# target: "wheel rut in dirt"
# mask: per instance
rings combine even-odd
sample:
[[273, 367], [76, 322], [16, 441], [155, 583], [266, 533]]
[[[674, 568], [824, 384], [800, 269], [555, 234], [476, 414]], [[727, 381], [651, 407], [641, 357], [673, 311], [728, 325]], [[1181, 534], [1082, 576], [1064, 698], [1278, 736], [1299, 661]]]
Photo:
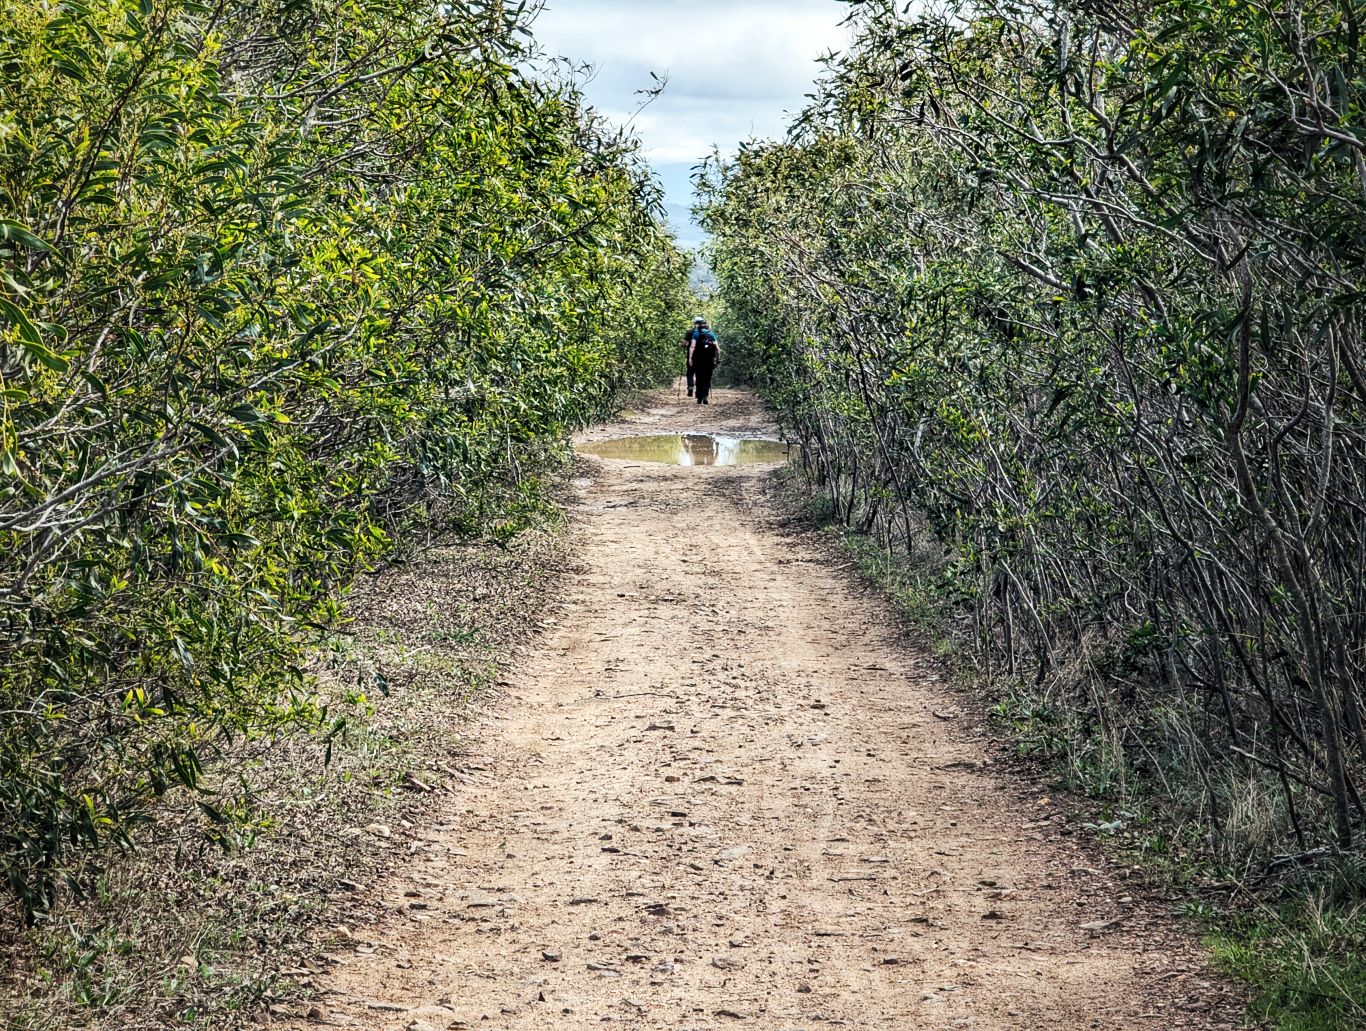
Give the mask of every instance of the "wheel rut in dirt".
[[[593, 460], [579, 487], [575, 528], [583, 561], [541, 646], [482, 712], [474, 782], [460, 789], [390, 880], [379, 885], [389, 916], [338, 948], [325, 983], [328, 1020], [362, 1028], [668, 1028], [1208, 1028], [1237, 1026], [1219, 986], [1202, 968], [1198, 949], [1060, 829], [1051, 799], [1000, 770], [928, 659], [900, 640], [890, 610], [785, 521], [768, 496], [769, 467], [685, 468], [629, 461]], [[663, 393], [627, 422], [590, 431], [592, 440], [640, 432], [772, 432], [750, 395], [719, 390], [701, 411]]]

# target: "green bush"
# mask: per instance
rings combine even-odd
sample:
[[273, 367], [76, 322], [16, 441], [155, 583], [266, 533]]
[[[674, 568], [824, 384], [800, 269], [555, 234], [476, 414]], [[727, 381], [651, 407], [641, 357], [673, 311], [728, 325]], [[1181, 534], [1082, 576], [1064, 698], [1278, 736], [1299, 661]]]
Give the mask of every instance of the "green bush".
[[512, 533], [570, 429], [610, 409], [622, 389], [666, 374], [687, 294], [687, 265], [662, 227], [658, 191], [627, 140], [600, 123], [573, 88], [528, 77], [521, 44], [525, 4], [424, 5], [395, 0], [199, 4], [190, 0], [115, 0], [97, 5], [0, 0], [0, 713], [0, 870], [31, 915], [41, 911], [87, 852], [123, 842], [156, 796], [176, 786], [199, 789], [206, 823], [224, 820], [205, 787], [204, 767], [222, 743], [304, 721], [327, 728], [303, 686], [299, 659], [313, 629], [336, 620], [349, 582], [360, 571], [438, 531]]
[[946, 590], [971, 624], [982, 665], [1021, 681], [1024, 697], [1046, 698], [1066, 739], [1049, 743], [1114, 794], [1143, 786], [1172, 817], [1206, 828], [1209, 853], [1232, 863], [1360, 841], [1366, 755], [1366, 350], [1361, 346], [1366, 275], [1366, 69], [1360, 55], [1361, 9], [1329, 0], [1223, 4], [1168, 0], [1131, 9], [1092, 3], [1027, 5], [971, 0], [933, 12], [887, 0], [868, 0], [853, 13], [855, 37], [782, 142], [751, 145], [704, 171], [699, 186], [727, 337], [744, 337], [758, 382], [802, 445], [804, 464], [842, 522], [913, 552], [927, 536], [949, 554]]

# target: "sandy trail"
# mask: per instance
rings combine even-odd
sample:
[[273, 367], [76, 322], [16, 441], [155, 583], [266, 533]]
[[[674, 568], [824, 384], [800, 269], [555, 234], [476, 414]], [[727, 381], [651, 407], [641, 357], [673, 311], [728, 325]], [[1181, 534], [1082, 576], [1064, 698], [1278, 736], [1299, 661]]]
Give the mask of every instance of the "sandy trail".
[[[485, 711], [471, 763], [484, 768], [424, 835], [404, 868], [379, 887], [389, 916], [339, 949], [325, 984], [330, 1022], [366, 1028], [596, 1028], [609, 1023], [641, 1028], [1074, 1029], [1236, 1027], [1193, 946], [1101, 860], [1081, 849], [1049, 798], [996, 766], [964, 703], [940, 683], [930, 661], [899, 641], [887, 607], [784, 522], [767, 497], [768, 466], [694, 469], [600, 460], [579, 493], [576, 529], [583, 563], [541, 648]], [[697, 428], [771, 432], [749, 396], [721, 390], [705, 410], [656, 394], [652, 409], [589, 436]]]

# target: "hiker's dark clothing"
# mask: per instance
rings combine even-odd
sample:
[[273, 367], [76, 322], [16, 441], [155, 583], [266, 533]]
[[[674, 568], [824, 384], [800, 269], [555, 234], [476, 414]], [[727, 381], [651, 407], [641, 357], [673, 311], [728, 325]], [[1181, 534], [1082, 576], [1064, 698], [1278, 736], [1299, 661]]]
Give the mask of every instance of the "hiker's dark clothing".
[[698, 404], [709, 404], [709, 397], [714, 369], [695, 370], [696, 384], [695, 391]]
[[696, 382], [695, 390], [698, 404], [707, 404], [714, 371], [719, 360], [719, 346], [715, 335], [705, 328], [690, 333], [689, 365]]
[[693, 396], [695, 387], [695, 373], [692, 360], [692, 349], [698, 333], [702, 331], [697, 327], [685, 333], [683, 340], [683, 348], [685, 352], [686, 380], [688, 396]]

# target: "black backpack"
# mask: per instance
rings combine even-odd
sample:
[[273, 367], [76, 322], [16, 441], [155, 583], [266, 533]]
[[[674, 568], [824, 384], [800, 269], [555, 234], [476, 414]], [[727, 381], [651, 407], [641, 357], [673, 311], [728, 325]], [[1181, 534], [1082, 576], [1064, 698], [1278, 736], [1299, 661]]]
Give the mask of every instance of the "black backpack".
[[715, 367], [717, 354], [717, 341], [715, 336], [709, 329], [701, 329], [696, 331], [694, 339], [693, 362], [694, 366]]

